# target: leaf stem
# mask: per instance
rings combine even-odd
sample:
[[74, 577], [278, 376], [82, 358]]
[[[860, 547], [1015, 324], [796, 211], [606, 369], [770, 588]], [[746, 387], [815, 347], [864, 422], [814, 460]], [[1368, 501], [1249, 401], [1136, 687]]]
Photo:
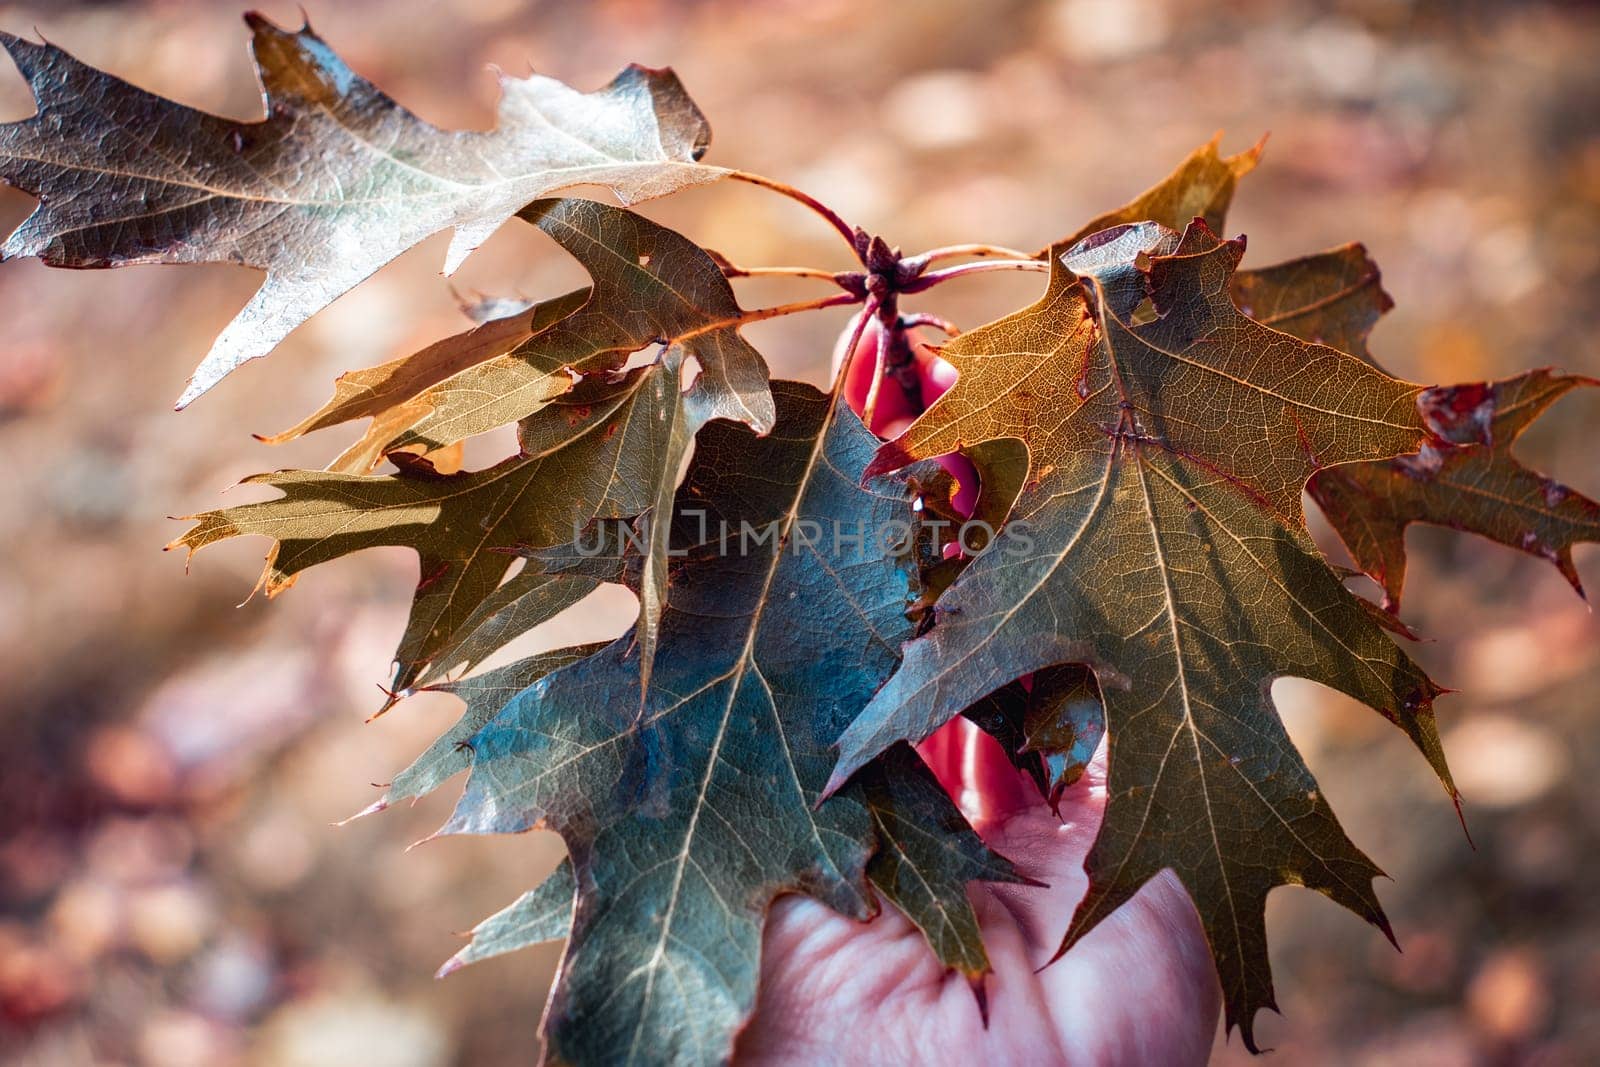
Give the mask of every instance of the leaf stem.
[[[864, 423], [871, 432], [883, 381], [888, 377], [889, 371], [887, 364], [890, 333], [886, 330], [880, 337], [875, 349], [875, 364], [871, 384], [863, 405], [861, 416]], [[863, 315], [863, 325], [868, 316]]]
[[863, 309], [858, 315], [848, 343], [843, 350], [845, 354], [835, 372], [834, 379], [829, 394], [836, 397], [842, 389], [848, 375], [850, 366], [855, 356], [857, 347], [863, 337], [868, 322], [875, 316], [877, 309], [876, 298], [868, 297]]
[[865, 298], [850, 292], [842, 292], [829, 297], [750, 310], [742, 313], [735, 322], [740, 325], [807, 311], [852, 305], [862, 303]]
[[913, 257], [907, 257], [912, 261], [927, 264], [943, 259], [965, 256], [984, 257], [996, 257], [1023, 260], [1035, 258], [1029, 252], [998, 245], [969, 243], [944, 246], [929, 250]]
[[857, 229], [846, 222], [835, 212], [814, 197], [786, 183], [750, 172], [732, 169], [726, 177], [765, 188], [790, 198], [806, 206], [829, 223], [844, 239], [859, 260], [862, 256], [857, 237]]
[[1023, 259], [1019, 260], [987, 260], [964, 264], [926, 273], [903, 285], [900, 291], [904, 293], [922, 292], [947, 280], [968, 275], [996, 271], [1050, 271], [1050, 263], [1041, 260]]
[[914, 314], [902, 316], [900, 322], [901, 326], [906, 329], [924, 326], [935, 328], [952, 337], [959, 335], [961, 331], [954, 323], [947, 319], [930, 313], [920, 312]]
[[788, 266], [743, 267], [726, 261], [722, 267], [724, 275], [729, 278], [738, 278], [772, 276], [786, 276], [812, 278], [837, 283], [837, 272], [819, 268]]

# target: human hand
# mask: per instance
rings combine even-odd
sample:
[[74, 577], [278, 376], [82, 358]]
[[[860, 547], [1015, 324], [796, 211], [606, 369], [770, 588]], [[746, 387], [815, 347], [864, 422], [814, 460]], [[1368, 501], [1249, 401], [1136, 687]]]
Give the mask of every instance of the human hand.
[[945, 971], [915, 926], [891, 906], [869, 924], [858, 923], [809, 898], [790, 896], [778, 901], [767, 925], [756, 1013], [735, 1048], [740, 1064], [1010, 1064], [1177, 1065], [1205, 1063], [1213, 1044], [1221, 994], [1202, 928], [1186, 894], [1170, 872], [1158, 876], [1056, 962], [1043, 966], [1055, 954], [1068, 917], [1088, 887], [1082, 864], [1105, 810], [1104, 750], [1060, 800], [1059, 820], [1030, 781], [1013, 769], [996, 741], [959, 718], [928, 740], [921, 750], [984, 841], [1046, 887], [980, 883], [970, 889], [993, 971], [986, 979], [988, 1026], [963, 975]]

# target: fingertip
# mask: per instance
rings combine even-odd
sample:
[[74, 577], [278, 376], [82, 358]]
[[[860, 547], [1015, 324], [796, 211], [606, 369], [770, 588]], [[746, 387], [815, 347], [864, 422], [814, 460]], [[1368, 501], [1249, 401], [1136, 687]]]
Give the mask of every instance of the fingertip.
[[959, 374], [953, 365], [936, 354], [932, 348], [926, 345], [918, 345], [917, 364], [922, 386], [924, 400], [929, 403], [949, 390], [955, 383]]
[[[850, 362], [845, 372], [843, 389], [846, 403], [857, 415], [864, 415], [879, 369], [883, 327], [874, 317], [863, 326], [852, 352], [848, 345], [856, 334], [862, 312], [849, 321], [836, 344], [832, 364], [835, 374], [846, 359]], [[908, 425], [919, 411], [896, 378], [888, 375], [878, 385], [878, 393], [869, 430], [881, 437], [894, 437], [900, 431], [891, 427]]]
[[915, 421], [914, 417], [907, 415], [898, 415], [886, 420], [877, 420], [881, 423], [875, 432], [886, 439], [892, 440], [898, 437]]
[[964, 518], [970, 518], [975, 511], [980, 489], [978, 472], [974, 464], [965, 456], [958, 453], [950, 453], [939, 458], [940, 465], [958, 482], [958, 488], [951, 500], [951, 509]]
[[844, 383], [844, 393], [847, 404], [859, 415], [863, 411], [875, 367], [878, 342], [876, 321], [868, 321], [862, 329], [853, 356], [849, 348], [850, 341], [856, 334], [863, 312], [858, 312], [847, 324], [837, 340], [831, 363], [832, 371], [835, 375], [846, 360], [850, 360]]

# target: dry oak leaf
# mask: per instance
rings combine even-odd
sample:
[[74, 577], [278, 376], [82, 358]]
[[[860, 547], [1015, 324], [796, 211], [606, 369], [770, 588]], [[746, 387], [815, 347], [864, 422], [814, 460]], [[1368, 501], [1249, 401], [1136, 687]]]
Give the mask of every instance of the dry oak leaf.
[[[653, 665], [656, 627], [667, 595], [666, 515], [687, 450], [699, 429], [712, 419], [740, 419], [760, 433], [771, 428], [774, 411], [765, 362], [739, 333], [743, 313], [715, 260], [679, 235], [623, 209], [581, 199], [540, 200], [521, 212], [567, 247], [592, 272], [595, 286], [464, 333], [462, 346], [481, 353], [480, 336], [528, 337], [505, 354], [471, 365], [413, 399], [381, 411], [370, 403], [379, 382], [426, 377], [388, 365], [366, 380], [375, 390], [346, 390], [305, 425], [316, 426], [372, 413], [379, 440], [395, 426], [385, 411], [403, 410], [410, 429], [380, 450], [402, 465], [401, 474], [381, 479], [340, 472], [285, 471], [251, 480], [284, 489], [284, 499], [208, 513], [178, 542], [192, 549], [238, 533], [264, 533], [278, 540], [262, 582], [271, 595], [305, 567], [375, 544], [407, 544], [422, 556], [422, 572], [393, 687], [398, 692], [449, 665], [437, 657], [474, 660], [496, 647], [456, 648], [490, 619], [484, 605], [494, 600], [499, 616], [485, 633], [510, 636], [509, 623], [531, 626], [594, 587], [539, 574], [515, 575], [515, 596], [499, 587], [516, 550], [564, 545], [591, 519], [635, 517], [646, 552], [640, 592], [643, 681]], [[442, 476], [404, 448], [419, 441], [428, 452], [465, 436], [518, 420], [521, 454], [486, 470]], [[618, 372], [629, 354], [655, 341], [664, 347], [645, 368]], [[573, 305], [552, 323], [549, 308]], [[428, 438], [425, 428], [451, 430]]]
[[[989, 968], [975, 912], [963, 902], [970, 881], [1024, 882], [1012, 866], [987, 849], [920, 758], [907, 746], [898, 746], [885, 755], [883, 766], [865, 776], [862, 793], [878, 832], [879, 847], [867, 864], [866, 875], [878, 893], [899, 908], [919, 929], [945, 967], [966, 974], [983, 1004], [982, 977]], [[570, 934], [576, 884], [570, 861], [564, 861], [545, 881], [472, 929], [469, 944], [440, 966], [439, 978], [469, 964], [542, 943], [566, 939]]]
[[[364, 434], [344, 450], [326, 469], [351, 474], [368, 474], [380, 466], [388, 452], [408, 451], [426, 456], [442, 447], [436, 436], [407, 433], [438, 412], [435, 396], [445, 390], [438, 388], [464, 371], [513, 351], [580, 308], [591, 295], [587, 287], [513, 311], [436, 342], [419, 351], [373, 367], [346, 372], [335, 379], [334, 394], [323, 406], [292, 427], [275, 435], [257, 435], [268, 444], [282, 444], [310, 432], [364, 418], [372, 420]], [[530, 390], [526, 414], [569, 389], [575, 380], [559, 362], [551, 373], [542, 376], [540, 389]]]
[[671, 71], [631, 66], [600, 90], [584, 95], [549, 77], [502, 78], [497, 129], [482, 131], [443, 131], [419, 119], [355, 73], [308, 27], [289, 33], [255, 13], [246, 15], [267, 115], [257, 122], [236, 122], [176, 104], [88, 66], [55, 46], [0, 36], [36, 97], [36, 116], [0, 126], [0, 178], [41, 199], [39, 207], [0, 248], [6, 258], [33, 255], [54, 266], [88, 268], [140, 263], [235, 262], [267, 271], [262, 287], [216, 341], [177, 402], [184, 406], [244, 362], [265, 355], [302, 322], [408, 249], [437, 232], [455, 230], [445, 265], [449, 274], [499, 225], [535, 198], [579, 184], [607, 185], [626, 202], [636, 202], [721, 177], [726, 171], [696, 163], [709, 143], [709, 126]]
[[569, 936], [576, 889], [576, 884], [570, 860], [565, 860], [537, 887], [524, 893], [510, 905], [479, 923], [469, 934], [470, 942], [439, 967], [436, 977], [445, 977], [467, 965], [541, 943], [562, 940]]
[[[1477, 534], [1552, 562], [1580, 595], [1584, 593], [1571, 556], [1575, 543], [1600, 541], [1600, 504], [1523, 465], [1511, 452], [1518, 437], [1556, 401], [1573, 389], [1597, 384], [1595, 379], [1539, 369], [1497, 382], [1433, 388], [1418, 398], [1430, 436], [1418, 455], [1324, 469], [1313, 475], [1307, 488], [1361, 570], [1383, 589], [1383, 608], [1398, 615], [1406, 565], [1404, 531], [1413, 522], [1429, 523]], [[1353, 244], [1260, 270], [1235, 274], [1232, 287], [1233, 299], [1245, 315], [1292, 335], [1371, 360], [1367, 340], [1374, 325], [1394, 305], [1381, 286], [1379, 270], [1359, 244]]]
[[[454, 662], [474, 659], [581, 598], [597, 583], [587, 577], [522, 571], [502, 584], [519, 548], [564, 544], [592, 519], [633, 517], [647, 512], [674, 483], [695, 415], [676, 360], [664, 359], [611, 380], [597, 375], [555, 400], [520, 428], [521, 453], [486, 469], [439, 476], [424, 460], [409, 461], [396, 475], [375, 477], [316, 471], [282, 471], [246, 479], [281, 490], [283, 497], [195, 515], [197, 524], [171, 545], [194, 551], [227, 537], [257, 533], [275, 539], [260, 583], [270, 596], [282, 590], [304, 569], [370, 546], [395, 545], [413, 548], [420, 556], [420, 577], [407, 627], [398, 650], [394, 689], [403, 692], [440, 656], [450, 653]], [[489, 642], [466, 654], [459, 646], [475, 633]], [[426, 675], [436, 677], [453, 662], [440, 661]]]
[[1417, 455], [1327, 469], [1315, 475], [1307, 488], [1360, 569], [1383, 588], [1385, 610], [1398, 614], [1406, 569], [1405, 528], [1413, 522], [1431, 523], [1480, 535], [1552, 562], [1581, 596], [1584, 591], [1571, 554], [1575, 543], [1600, 541], [1600, 504], [1522, 464], [1511, 452], [1517, 439], [1551, 404], [1575, 388], [1600, 385], [1598, 380], [1540, 369], [1499, 381], [1428, 389], [1421, 399], [1431, 436]]
[[1221, 231], [1239, 179], [1255, 169], [1266, 143], [1265, 136], [1248, 150], [1228, 157], [1221, 156], [1218, 150], [1221, 138], [1220, 132], [1209, 142], [1194, 150], [1168, 175], [1125, 205], [1100, 215], [1070, 235], [1037, 254], [1040, 259], [1071, 246], [1096, 233], [1121, 225], [1149, 221], [1179, 231], [1195, 218], [1202, 218], [1215, 233]]
[[681, 235], [629, 211], [590, 200], [569, 198], [538, 201], [519, 211], [519, 217], [546, 232], [587, 270], [594, 285], [478, 326], [395, 361], [340, 377], [330, 401], [295, 427], [267, 440], [277, 443], [317, 429], [364, 417], [374, 418], [368, 430], [331, 468], [365, 474], [385, 455], [398, 451], [427, 452], [522, 419], [569, 390], [579, 376], [621, 367], [632, 353], [653, 345], [680, 349], [679, 361], [693, 360], [707, 379], [701, 392], [715, 388], [722, 417], [738, 418], [764, 433], [774, 418], [763, 359], [738, 332], [744, 315], [724, 274], [712, 256]]
[[494, 669], [425, 687], [425, 691], [445, 693], [461, 698], [465, 706], [460, 719], [392, 780], [381, 798], [359, 814], [364, 815], [380, 811], [401, 800], [416, 799], [426, 795], [457, 774], [468, 770], [472, 754], [464, 743], [522, 691], [552, 672], [587, 658], [604, 648], [604, 643], [593, 643], [540, 653]]
[[[868, 860], [889, 851], [877, 888], [921, 924], [943, 959], [972, 973], [987, 969], [964, 884], [971, 879], [1014, 880], [1010, 865], [984, 848], [918, 758], [903, 746], [826, 803], [819, 804], [839, 732], [897, 665], [913, 588], [910, 561], [825, 534], [834, 528], [875, 530], [914, 519], [909, 485], [898, 478], [860, 485], [876, 440], [844, 405], [798, 383], [777, 382], [777, 428], [765, 439], [736, 424], [716, 422], [703, 433], [678, 498], [672, 537], [679, 558], [671, 603], [662, 617], [661, 654], [652, 682], [639, 692], [636, 636], [628, 633], [594, 656], [544, 676], [466, 742], [473, 756], [469, 783], [444, 832], [519, 832], [542, 827], [559, 831], [570, 851], [577, 893], [570, 940], [544, 1026], [550, 1059], [563, 1063], [705, 1064], [725, 1061], [755, 999], [763, 919], [774, 897], [806, 892], [845, 914], [866, 920], [876, 911]], [[722, 531], [747, 528], [764, 536], [727, 542]]]
[[892, 742], [921, 739], [974, 701], [1031, 671], [1063, 663], [1086, 663], [1099, 683], [1110, 746], [1107, 813], [1086, 865], [1091, 884], [1061, 943], [1064, 951], [1162, 868], [1174, 869], [1197, 904], [1222, 980], [1228, 1021], [1254, 1049], [1253, 1015], [1273, 1002], [1262, 909], [1269, 889], [1287, 883], [1311, 885], [1387, 931], [1371, 882], [1379, 869], [1347, 838], [1272, 708], [1268, 686], [1279, 676], [1305, 677], [1348, 693], [1384, 714], [1408, 733], [1452, 792], [1431, 708], [1438, 690], [1321, 558], [1305, 531], [1299, 494], [1319, 467], [1414, 453], [1427, 436], [1415, 386], [1394, 379], [1356, 358], [1261, 326], [1236, 311], [1228, 291], [1244, 242], [1219, 240], [1197, 219], [1181, 236], [1151, 223], [1106, 230], [1053, 258], [1050, 289], [1036, 305], [956, 338], [941, 352], [961, 373], [955, 385], [868, 466], [868, 475], [981, 442], [1013, 437], [1027, 444], [1027, 483], [1003, 531], [939, 601], [935, 626], [907, 648], [905, 663], [842, 736], [835, 786]]
[[1367, 345], [1368, 335], [1381, 316], [1393, 307], [1393, 301], [1381, 286], [1381, 273], [1362, 245], [1354, 243], [1256, 270], [1241, 270], [1233, 276], [1231, 287], [1232, 298], [1243, 314], [1276, 330], [1371, 361]]

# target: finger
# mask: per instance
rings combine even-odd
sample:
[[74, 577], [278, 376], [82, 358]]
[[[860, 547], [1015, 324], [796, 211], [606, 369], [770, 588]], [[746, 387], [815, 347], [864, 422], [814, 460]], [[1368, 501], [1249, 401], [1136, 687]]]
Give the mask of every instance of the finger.
[[1016, 768], [1000, 743], [989, 734], [964, 719], [967, 728], [963, 733], [964, 746], [962, 768], [964, 789], [963, 810], [974, 827], [981, 828], [1003, 821], [1044, 803], [1043, 798], [1032, 781]]
[[961, 726], [967, 721], [958, 717], [942, 726], [916, 747], [918, 753], [953, 801], [959, 806], [965, 786], [963, 772], [965, 738]]
[[1204, 932], [1186, 891], [1171, 872], [1161, 872], [1055, 962], [1067, 922], [1089, 887], [1084, 863], [1103, 819], [1106, 804], [1107, 746], [1103, 740], [1080, 779], [1061, 794], [1059, 823], [1043, 801], [978, 827], [988, 843], [1030, 876], [1048, 883], [1048, 888], [992, 884], [976, 903], [992, 955], [1008, 935], [1022, 938], [1024, 953], [1035, 968], [1050, 962], [1036, 976], [1054, 1015], [1055, 1028], [1071, 1062], [1205, 1063], [1220, 1011], [1220, 989]]
[[1038, 976], [1047, 999], [1054, 1005], [1054, 1023], [1073, 1062], [1197, 1064], [1206, 1063], [1214, 1040], [1221, 1004], [1221, 989], [1205, 936], [1194, 907], [1178, 879], [1169, 871], [1162, 871]]
[[1032, 967], [1041, 966], [1055, 954], [1068, 920], [1089, 888], [1083, 864], [1101, 824], [1106, 803], [1103, 746], [1083, 776], [1061, 794], [1056, 811], [1029, 782], [1027, 802], [996, 813], [973, 826], [992, 849], [1011, 860], [1023, 875], [1045, 884], [1045, 888], [997, 884], [988, 886], [988, 904], [998, 904], [1004, 911], [986, 916], [986, 921], [1006, 917], [1021, 930]]
[[916, 347], [916, 364], [919, 374], [924, 404], [930, 404], [953, 386], [958, 376], [956, 368], [950, 363], [939, 356], [934, 348], [924, 342], [919, 342]]
[[[846, 327], [835, 348], [832, 364], [835, 373], [844, 360], [849, 360], [844, 382], [844, 393], [847, 404], [859, 415], [863, 414], [874, 382], [880, 371], [879, 364], [883, 325], [875, 318], [871, 318], [862, 330], [853, 352], [846, 348], [864, 312], [859, 312]], [[892, 375], [882, 381], [870, 429], [881, 438], [891, 436], [890, 423], [906, 425], [920, 410]]]
[[958, 487], [951, 499], [951, 508], [964, 518], [970, 518], [976, 507], [979, 495], [979, 476], [975, 465], [964, 455], [957, 453], [952, 453], [939, 457], [940, 465], [956, 480]]

